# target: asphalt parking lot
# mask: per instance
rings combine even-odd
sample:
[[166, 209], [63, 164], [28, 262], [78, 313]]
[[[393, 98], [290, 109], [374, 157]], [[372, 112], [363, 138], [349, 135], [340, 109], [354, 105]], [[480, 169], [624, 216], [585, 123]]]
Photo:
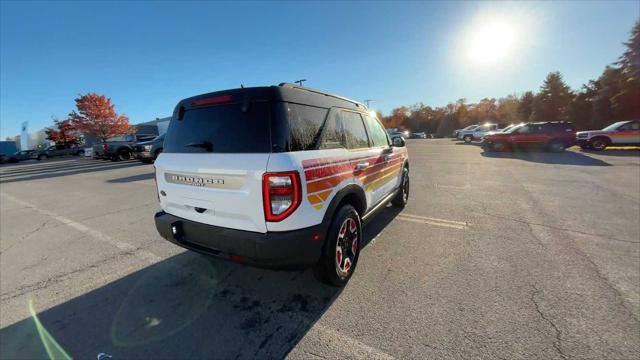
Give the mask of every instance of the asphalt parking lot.
[[251, 268], [187, 252], [166, 242], [156, 233], [152, 217], [157, 208], [152, 166], [133, 161], [113, 162], [75, 158], [8, 165], [0, 168], [0, 358], [45, 358], [49, 354], [95, 359], [102, 352], [116, 359], [147, 358], [305, 358], [446, 358], [637, 359], [640, 355], [640, 158], [639, 150], [612, 150], [594, 154], [572, 149], [564, 153], [485, 153], [476, 145], [462, 145], [448, 139], [409, 140], [412, 185], [409, 206], [400, 213], [388, 208], [366, 228], [366, 244], [354, 276], [343, 290], [327, 287], [315, 281], [310, 271], [282, 272]]

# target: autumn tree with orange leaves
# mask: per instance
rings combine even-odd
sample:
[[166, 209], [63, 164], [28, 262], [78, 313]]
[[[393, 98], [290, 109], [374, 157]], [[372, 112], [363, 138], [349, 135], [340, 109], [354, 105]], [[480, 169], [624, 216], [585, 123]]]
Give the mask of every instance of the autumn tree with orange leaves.
[[110, 98], [94, 93], [89, 93], [85, 95], [81, 95], [75, 99], [77, 110], [70, 113], [69, 116], [73, 125], [79, 130], [84, 133], [93, 135], [104, 141], [109, 138], [127, 134], [134, 133], [135, 129], [129, 123], [128, 117], [123, 114], [117, 114]]
[[53, 118], [55, 126], [56, 127], [48, 128], [45, 131], [47, 139], [56, 143], [60, 145], [77, 145], [80, 141], [80, 135], [70, 119], [61, 120]]

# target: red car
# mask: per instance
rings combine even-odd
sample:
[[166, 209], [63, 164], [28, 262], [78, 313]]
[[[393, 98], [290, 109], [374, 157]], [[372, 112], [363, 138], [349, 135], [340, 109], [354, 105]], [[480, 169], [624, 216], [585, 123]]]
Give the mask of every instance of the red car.
[[543, 149], [555, 152], [559, 152], [576, 144], [576, 131], [574, 125], [570, 122], [546, 122], [528, 123], [512, 128], [506, 132], [484, 136], [483, 146], [488, 150], [501, 151], [512, 149], [531, 148], [536, 148]]

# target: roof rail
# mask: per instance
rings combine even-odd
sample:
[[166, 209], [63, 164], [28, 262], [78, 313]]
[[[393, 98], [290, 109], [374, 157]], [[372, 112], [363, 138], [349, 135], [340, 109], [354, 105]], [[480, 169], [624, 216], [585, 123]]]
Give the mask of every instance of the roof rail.
[[283, 87], [302, 90], [318, 94], [335, 98], [349, 102], [354, 103], [357, 107], [361, 107], [367, 110], [369, 109], [363, 104], [354, 100], [353, 100], [333, 94], [314, 89], [297, 85], [290, 83], [282, 82], [277, 86]]

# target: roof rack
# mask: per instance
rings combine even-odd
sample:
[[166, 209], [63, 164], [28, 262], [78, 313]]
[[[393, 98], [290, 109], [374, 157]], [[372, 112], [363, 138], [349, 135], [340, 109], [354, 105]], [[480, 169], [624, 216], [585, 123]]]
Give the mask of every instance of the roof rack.
[[295, 84], [283, 82], [278, 85], [280, 87], [284, 87], [288, 88], [301, 90], [306, 91], [331, 97], [350, 102], [354, 104], [358, 107], [362, 107], [367, 110], [369, 109], [363, 104], [353, 100], [333, 94], [314, 89], [297, 85]]

